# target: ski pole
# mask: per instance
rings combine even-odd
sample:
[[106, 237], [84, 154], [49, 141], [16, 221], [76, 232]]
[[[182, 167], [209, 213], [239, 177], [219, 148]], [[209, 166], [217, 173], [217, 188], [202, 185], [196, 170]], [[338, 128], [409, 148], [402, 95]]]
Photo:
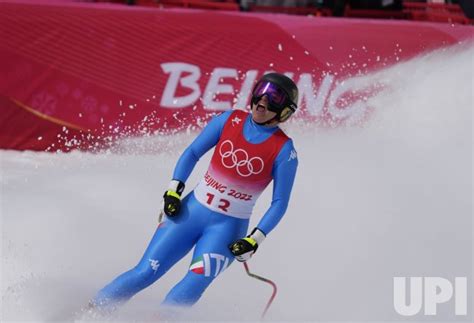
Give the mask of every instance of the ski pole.
[[164, 201], [163, 199], [161, 206], [158, 218], [158, 223], [157, 228], [159, 228], [163, 222], [164, 212]]
[[259, 280], [267, 283], [271, 285], [273, 289], [272, 295], [267, 303], [265, 308], [261, 316], [262, 320], [265, 316], [277, 293], [277, 288], [276, 284], [272, 281], [268, 279], [254, 274], [249, 271], [249, 268], [247, 262], [243, 262], [246, 272], [249, 276], [255, 278]]

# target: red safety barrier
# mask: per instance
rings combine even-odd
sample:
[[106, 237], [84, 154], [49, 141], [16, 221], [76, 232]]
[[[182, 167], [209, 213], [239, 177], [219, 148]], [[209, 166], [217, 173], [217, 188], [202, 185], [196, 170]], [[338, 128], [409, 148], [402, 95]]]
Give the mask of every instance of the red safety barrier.
[[380, 19], [411, 19], [410, 15], [406, 12], [399, 10], [383, 10], [361, 9], [353, 9], [349, 6], [347, 6], [344, 12], [345, 17], [367, 18]]
[[448, 23], [467, 24], [471, 24], [471, 22], [464, 14], [461, 8], [458, 4], [430, 3], [410, 2], [405, 1], [403, 4], [404, 10], [403, 10], [411, 20], [423, 21], [436, 22]]
[[471, 22], [464, 14], [460, 6], [456, 4], [426, 3], [416, 2], [407, 2], [406, 0], [403, 4], [403, 10], [388, 10], [360, 9], [354, 9], [347, 5], [344, 12], [344, 17], [370, 18], [377, 19], [399, 19], [421, 21], [463, 24], [471, 24]]
[[332, 16], [332, 11], [329, 9], [322, 9], [314, 7], [294, 7], [272, 6], [265, 6], [250, 4], [249, 7], [249, 11], [252, 12], [278, 13], [286, 14], [301, 15], [308, 15], [320, 17], [325, 16]]
[[190, 8], [199, 9], [218, 10], [222, 10], [239, 11], [240, 9], [238, 4], [234, 2], [222, 2], [214, 1], [192, 0], [160, 0], [156, 2], [156, 6], [166, 7], [164, 8], [175, 7]]
[[57, 3], [30, 1], [13, 1], [0, 3], [0, 67], [2, 74], [0, 81], [0, 148], [48, 150], [92, 149], [106, 145], [120, 137], [167, 133], [201, 128], [213, 114], [233, 108], [247, 108], [255, 79], [271, 70], [287, 73], [294, 79], [300, 90], [299, 110], [294, 119], [304, 120], [318, 126], [335, 126], [359, 123], [371, 116], [372, 108], [366, 104], [367, 97], [380, 90], [377, 84], [363, 84], [357, 77], [382, 69], [425, 52], [473, 39], [473, 27], [398, 21], [370, 21], [355, 19], [344, 19], [220, 11], [152, 8], [111, 4]]

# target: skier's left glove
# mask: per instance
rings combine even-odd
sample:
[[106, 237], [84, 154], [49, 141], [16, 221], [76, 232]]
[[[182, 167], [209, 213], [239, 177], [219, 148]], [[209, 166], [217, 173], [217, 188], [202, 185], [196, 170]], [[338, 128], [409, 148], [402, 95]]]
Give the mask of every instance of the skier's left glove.
[[165, 214], [169, 217], [173, 217], [179, 214], [181, 205], [181, 201], [180, 197], [183, 192], [185, 187], [184, 183], [178, 180], [172, 180], [169, 185], [168, 190], [164, 193], [163, 200], [163, 210]]
[[244, 238], [238, 240], [234, 242], [228, 246], [231, 252], [238, 261], [244, 262], [250, 259], [252, 255], [253, 255], [264, 240], [266, 236], [262, 231], [257, 228], [254, 228], [250, 235]]

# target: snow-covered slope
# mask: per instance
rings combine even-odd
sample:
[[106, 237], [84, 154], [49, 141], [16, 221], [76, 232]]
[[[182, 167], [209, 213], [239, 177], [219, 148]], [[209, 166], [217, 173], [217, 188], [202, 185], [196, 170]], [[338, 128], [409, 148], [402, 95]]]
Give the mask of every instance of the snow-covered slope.
[[[278, 282], [278, 295], [267, 316], [269, 321], [404, 320], [393, 309], [393, 276], [439, 276], [451, 279], [456, 276], [472, 277], [472, 114], [474, 86], [473, 47], [460, 47], [436, 52], [367, 77], [368, 82], [382, 82], [388, 87], [369, 102], [375, 109], [371, 119], [362, 127], [326, 130], [296, 123], [285, 128], [294, 139], [300, 164], [289, 210], [284, 219], [249, 263], [251, 270]], [[162, 193], [166, 188], [178, 156], [196, 134], [184, 134], [173, 138], [145, 138], [122, 143], [122, 152], [94, 154], [75, 152], [65, 154], [1, 151], [1, 321], [71, 321], [77, 312], [98, 289], [139, 260], [154, 231]], [[242, 264], [234, 263], [209, 289], [195, 308], [180, 318], [186, 320], [227, 321], [257, 320], [270, 294], [269, 286], [246, 276]], [[186, 272], [191, 258], [187, 257], [158, 282], [138, 295], [121, 309], [114, 320], [141, 321], [153, 319], [165, 294]], [[207, 167], [209, 153], [198, 165], [187, 184], [187, 191], [195, 185]], [[268, 189], [257, 204], [252, 224], [256, 224], [272, 197]], [[453, 318], [453, 304], [439, 305], [439, 321]]]

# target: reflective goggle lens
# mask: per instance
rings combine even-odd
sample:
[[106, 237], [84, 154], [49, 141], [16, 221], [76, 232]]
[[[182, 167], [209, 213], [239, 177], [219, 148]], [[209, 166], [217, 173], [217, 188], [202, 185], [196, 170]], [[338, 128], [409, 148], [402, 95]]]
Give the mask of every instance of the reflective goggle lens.
[[272, 103], [281, 106], [287, 101], [287, 95], [285, 91], [281, 89], [276, 85], [270, 82], [264, 81], [262, 81], [257, 84], [254, 90], [253, 95], [255, 97], [261, 97], [266, 94], [271, 104]]

